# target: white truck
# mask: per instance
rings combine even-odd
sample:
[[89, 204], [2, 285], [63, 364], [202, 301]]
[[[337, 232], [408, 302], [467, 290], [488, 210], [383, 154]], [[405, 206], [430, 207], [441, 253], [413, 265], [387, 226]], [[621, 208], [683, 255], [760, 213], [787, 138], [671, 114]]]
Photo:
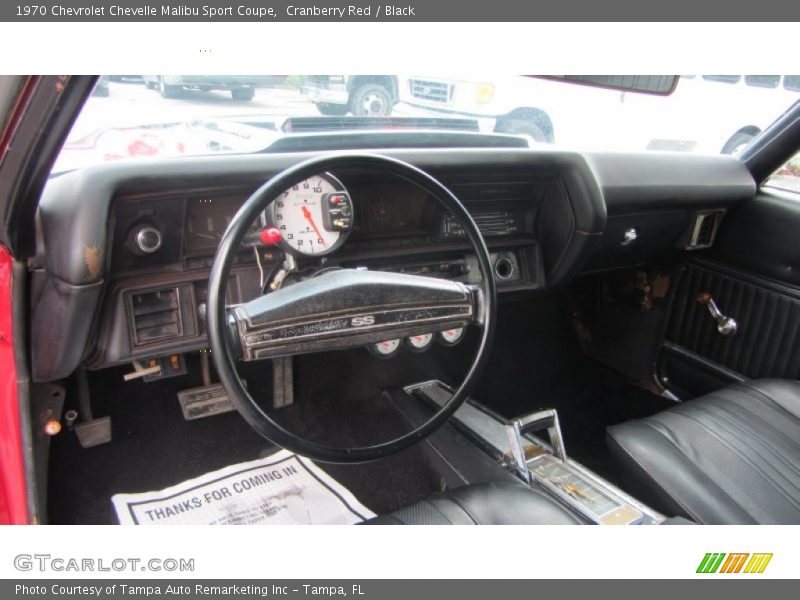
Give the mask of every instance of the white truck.
[[527, 135], [537, 142], [551, 143], [555, 140], [553, 120], [547, 108], [543, 107], [534, 96], [527, 102], [520, 100], [526, 96], [524, 89], [526, 82], [521, 82], [519, 77], [511, 76], [500, 79], [495, 77], [480, 79], [447, 78], [427, 76], [399, 76], [399, 97], [401, 104], [397, 110], [418, 116], [440, 116], [447, 115], [477, 119], [482, 131]]
[[398, 89], [397, 77], [393, 75], [314, 75], [306, 77], [302, 90], [303, 94], [313, 103], [322, 115], [331, 116], [343, 116], [349, 113], [358, 117], [382, 117], [391, 115], [394, 106], [398, 100]]
[[472, 79], [405, 75], [399, 77], [399, 103], [395, 110], [397, 115], [449, 115], [476, 119], [483, 131], [526, 135], [536, 141], [584, 150], [653, 150], [708, 153], [734, 153], [740, 150], [794, 101], [800, 100], [800, 76], [728, 75], [682, 76], [673, 92], [666, 96], [628, 92], [570, 84], [553, 79], [522, 76], [489, 77]]

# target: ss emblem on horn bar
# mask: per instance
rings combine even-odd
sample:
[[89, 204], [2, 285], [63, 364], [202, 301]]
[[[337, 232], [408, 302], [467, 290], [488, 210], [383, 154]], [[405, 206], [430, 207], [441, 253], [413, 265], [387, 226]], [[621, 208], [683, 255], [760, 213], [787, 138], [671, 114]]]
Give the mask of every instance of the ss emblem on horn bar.
[[356, 327], [372, 325], [375, 323], [375, 317], [372, 315], [365, 315], [367, 316], [355, 317], [351, 318], [351, 326]]

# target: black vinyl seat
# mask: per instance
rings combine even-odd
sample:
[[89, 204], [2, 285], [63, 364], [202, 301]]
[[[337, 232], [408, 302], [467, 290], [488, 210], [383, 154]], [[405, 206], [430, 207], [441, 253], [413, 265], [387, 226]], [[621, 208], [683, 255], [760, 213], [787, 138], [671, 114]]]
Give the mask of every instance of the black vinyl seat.
[[800, 524], [800, 382], [783, 380], [755, 380], [726, 388], [676, 406], [651, 417], [608, 428], [608, 444], [619, 465], [623, 480], [631, 492], [666, 514], [686, 516], [700, 523], [713, 524]]
[[367, 524], [408, 525], [470, 525], [483, 524], [496, 525], [519, 524], [581, 524], [579, 520], [554, 500], [542, 493], [531, 489], [521, 484], [509, 483], [484, 483], [465, 486], [434, 495], [415, 504], [387, 515], [379, 516], [364, 523]]

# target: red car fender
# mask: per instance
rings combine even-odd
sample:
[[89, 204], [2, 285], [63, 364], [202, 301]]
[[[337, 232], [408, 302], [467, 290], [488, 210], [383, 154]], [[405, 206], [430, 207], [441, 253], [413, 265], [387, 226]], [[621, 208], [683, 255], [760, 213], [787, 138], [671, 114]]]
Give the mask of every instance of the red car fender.
[[15, 358], [12, 310], [12, 276], [13, 258], [5, 247], [0, 246], [0, 524], [24, 524], [29, 522], [25, 470], [24, 465]]

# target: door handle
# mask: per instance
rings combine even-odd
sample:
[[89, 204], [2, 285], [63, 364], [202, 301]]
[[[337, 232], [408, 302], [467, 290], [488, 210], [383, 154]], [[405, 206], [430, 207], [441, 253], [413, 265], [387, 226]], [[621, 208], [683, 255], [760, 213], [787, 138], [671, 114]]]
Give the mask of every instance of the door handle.
[[720, 334], [726, 336], [736, 334], [738, 326], [736, 321], [731, 317], [724, 315], [709, 292], [703, 292], [698, 295], [697, 300], [700, 304], [706, 305], [710, 314], [717, 324], [717, 328]]

